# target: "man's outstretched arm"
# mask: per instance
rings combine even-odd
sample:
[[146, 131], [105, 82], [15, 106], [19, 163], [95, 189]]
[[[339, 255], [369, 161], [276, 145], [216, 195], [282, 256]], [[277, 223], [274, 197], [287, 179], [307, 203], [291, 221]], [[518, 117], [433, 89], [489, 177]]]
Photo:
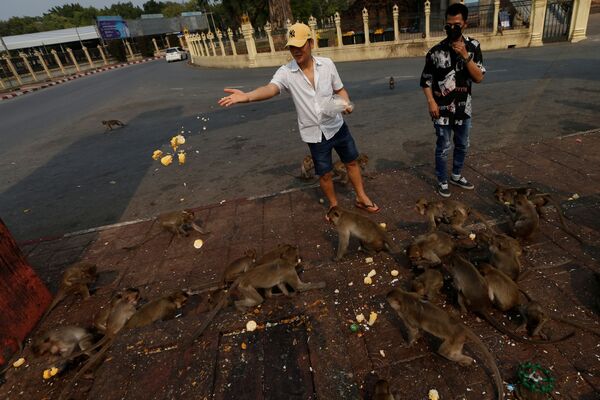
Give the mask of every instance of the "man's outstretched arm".
[[237, 89], [232, 89], [226, 88], [223, 90], [227, 93], [231, 93], [229, 95], [221, 98], [217, 103], [221, 106], [228, 107], [237, 103], [243, 103], [266, 100], [278, 95], [280, 91], [278, 86], [273, 83], [268, 84], [260, 87], [247, 93]]

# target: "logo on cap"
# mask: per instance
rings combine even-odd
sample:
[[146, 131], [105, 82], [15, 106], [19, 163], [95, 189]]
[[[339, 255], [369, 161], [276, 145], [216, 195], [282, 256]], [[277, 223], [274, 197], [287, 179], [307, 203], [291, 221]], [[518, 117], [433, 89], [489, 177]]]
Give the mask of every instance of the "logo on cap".
[[290, 38], [294, 38], [295, 36], [295, 30], [290, 30], [289, 32], [289, 36]]

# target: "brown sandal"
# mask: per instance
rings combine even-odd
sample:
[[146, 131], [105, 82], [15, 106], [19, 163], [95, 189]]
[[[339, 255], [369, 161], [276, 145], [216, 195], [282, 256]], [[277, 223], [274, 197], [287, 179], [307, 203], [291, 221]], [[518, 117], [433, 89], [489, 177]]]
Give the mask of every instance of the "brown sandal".
[[355, 207], [366, 211], [370, 213], [377, 214], [380, 210], [380, 209], [374, 202], [369, 205], [366, 204], [357, 200], [355, 203]]

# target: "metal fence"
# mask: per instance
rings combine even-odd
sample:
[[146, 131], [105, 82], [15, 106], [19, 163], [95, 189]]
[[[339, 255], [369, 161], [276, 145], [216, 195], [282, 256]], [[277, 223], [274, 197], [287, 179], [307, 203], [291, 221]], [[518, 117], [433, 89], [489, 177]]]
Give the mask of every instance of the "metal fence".
[[549, 0], [546, 8], [544, 24], [543, 39], [545, 42], [567, 40], [569, 32], [573, 8], [573, 0]]

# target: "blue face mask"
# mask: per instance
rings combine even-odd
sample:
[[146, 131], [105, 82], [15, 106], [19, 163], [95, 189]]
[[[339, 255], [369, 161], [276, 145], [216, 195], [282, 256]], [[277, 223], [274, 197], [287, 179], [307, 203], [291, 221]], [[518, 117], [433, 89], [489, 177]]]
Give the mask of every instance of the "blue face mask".
[[460, 24], [446, 24], [444, 27], [445, 30], [448, 38], [451, 41], [455, 41], [461, 37], [462, 35], [462, 28]]

